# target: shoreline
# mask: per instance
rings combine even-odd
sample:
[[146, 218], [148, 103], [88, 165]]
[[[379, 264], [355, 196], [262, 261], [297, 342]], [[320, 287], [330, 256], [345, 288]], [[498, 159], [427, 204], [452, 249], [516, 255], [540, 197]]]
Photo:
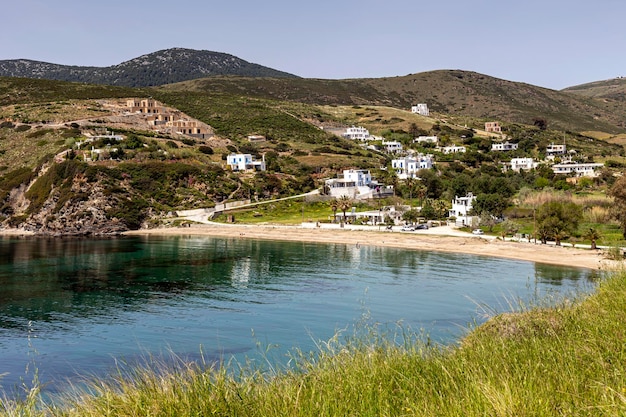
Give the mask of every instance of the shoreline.
[[319, 243], [390, 247], [411, 250], [427, 250], [504, 258], [541, 263], [598, 270], [613, 269], [622, 262], [606, 259], [601, 249], [596, 250], [549, 245], [537, 243], [503, 241], [492, 236], [476, 236], [463, 232], [454, 232], [447, 228], [432, 228], [427, 231], [408, 232], [342, 228], [294, 226], [197, 224], [187, 227], [173, 227], [137, 230], [123, 233], [128, 236], [136, 235], [147, 236], [205, 236]]

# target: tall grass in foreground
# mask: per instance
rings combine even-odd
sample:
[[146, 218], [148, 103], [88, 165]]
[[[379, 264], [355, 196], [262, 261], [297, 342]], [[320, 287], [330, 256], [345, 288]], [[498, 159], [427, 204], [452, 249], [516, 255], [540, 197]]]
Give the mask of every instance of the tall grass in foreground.
[[109, 381], [92, 381], [89, 394], [68, 395], [63, 405], [36, 408], [31, 399], [22, 403], [4, 403], [1, 415], [57, 416], [326, 416], [626, 416], [626, 272], [617, 272], [601, 282], [595, 293], [581, 300], [561, 302], [557, 307], [535, 309], [526, 312], [501, 314], [476, 329], [457, 345], [450, 347], [433, 346], [416, 340], [417, 336], [406, 332], [394, 340], [371, 329], [371, 333], [340, 342], [334, 339], [323, 345], [318, 353], [294, 355], [291, 369], [269, 374], [253, 369], [245, 369], [236, 377], [226, 367], [207, 372], [192, 364], [166, 374], [162, 369], [138, 369]]

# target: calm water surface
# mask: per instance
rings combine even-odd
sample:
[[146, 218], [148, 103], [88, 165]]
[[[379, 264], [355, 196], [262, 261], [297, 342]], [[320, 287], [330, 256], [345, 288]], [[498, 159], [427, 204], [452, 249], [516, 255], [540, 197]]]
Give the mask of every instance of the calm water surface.
[[139, 237], [95, 240], [63, 239], [0, 239], [0, 376], [0, 388], [9, 392], [18, 384], [31, 381], [35, 367], [48, 390], [60, 389], [60, 382], [77, 375], [105, 375], [120, 361], [134, 363], [149, 355], [169, 355], [170, 351], [186, 359], [254, 358], [271, 343], [273, 359], [280, 363], [292, 349], [315, 350], [315, 342], [331, 338], [339, 329], [349, 329], [367, 315], [372, 322], [392, 324], [400, 321], [415, 331], [424, 330], [436, 341], [447, 343], [458, 339], [472, 321], [483, 322], [485, 305], [489, 312], [510, 310], [511, 304], [592, 289], [596, 277], [592, 271], [485, 257], [373, 247], [366, 244], [355, 246], [196, 237]]

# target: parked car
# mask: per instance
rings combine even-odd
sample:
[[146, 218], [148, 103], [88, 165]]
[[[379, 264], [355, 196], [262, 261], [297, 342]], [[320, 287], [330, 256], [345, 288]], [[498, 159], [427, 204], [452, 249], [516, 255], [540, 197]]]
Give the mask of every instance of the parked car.
[[411, 225], [406, 225], [401, 228], [402, 231], [414, 231], [416, 230], [415, 226]]
[[482, 235], [485, 233], [480, 229], [475, 229], [471, 232], [475, 235]]
[[415, 226], [416, 231], [418, 229], [428, 229], [428, 225], [424, 223], [423, 224], [419, 224]]

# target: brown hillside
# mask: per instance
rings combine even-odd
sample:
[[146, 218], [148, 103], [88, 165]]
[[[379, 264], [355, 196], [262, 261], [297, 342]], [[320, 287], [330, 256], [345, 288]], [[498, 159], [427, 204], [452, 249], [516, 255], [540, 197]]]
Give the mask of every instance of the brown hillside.
[[538, 118], [547, 120], [550, 127], [574, 131], [585, 131], [592, 130], [610, 133], [620, 133], [626, 131], [626, 104], [613, 101], [600, 100], [515, 82], [508, 81], [473, 72], [454, 70], [441, 70], [396, 77], [369, 79], [329, 80], [311, 79], [284, 79], [225, 77], [206, 78], [159, 87], [164, 90], [215, 92], [326, 105], [377, 105], [408, 109], [412, 104], [425, 103], [435, 112], [489, 120], [493, 119], [503, 121], [530, 124]]

